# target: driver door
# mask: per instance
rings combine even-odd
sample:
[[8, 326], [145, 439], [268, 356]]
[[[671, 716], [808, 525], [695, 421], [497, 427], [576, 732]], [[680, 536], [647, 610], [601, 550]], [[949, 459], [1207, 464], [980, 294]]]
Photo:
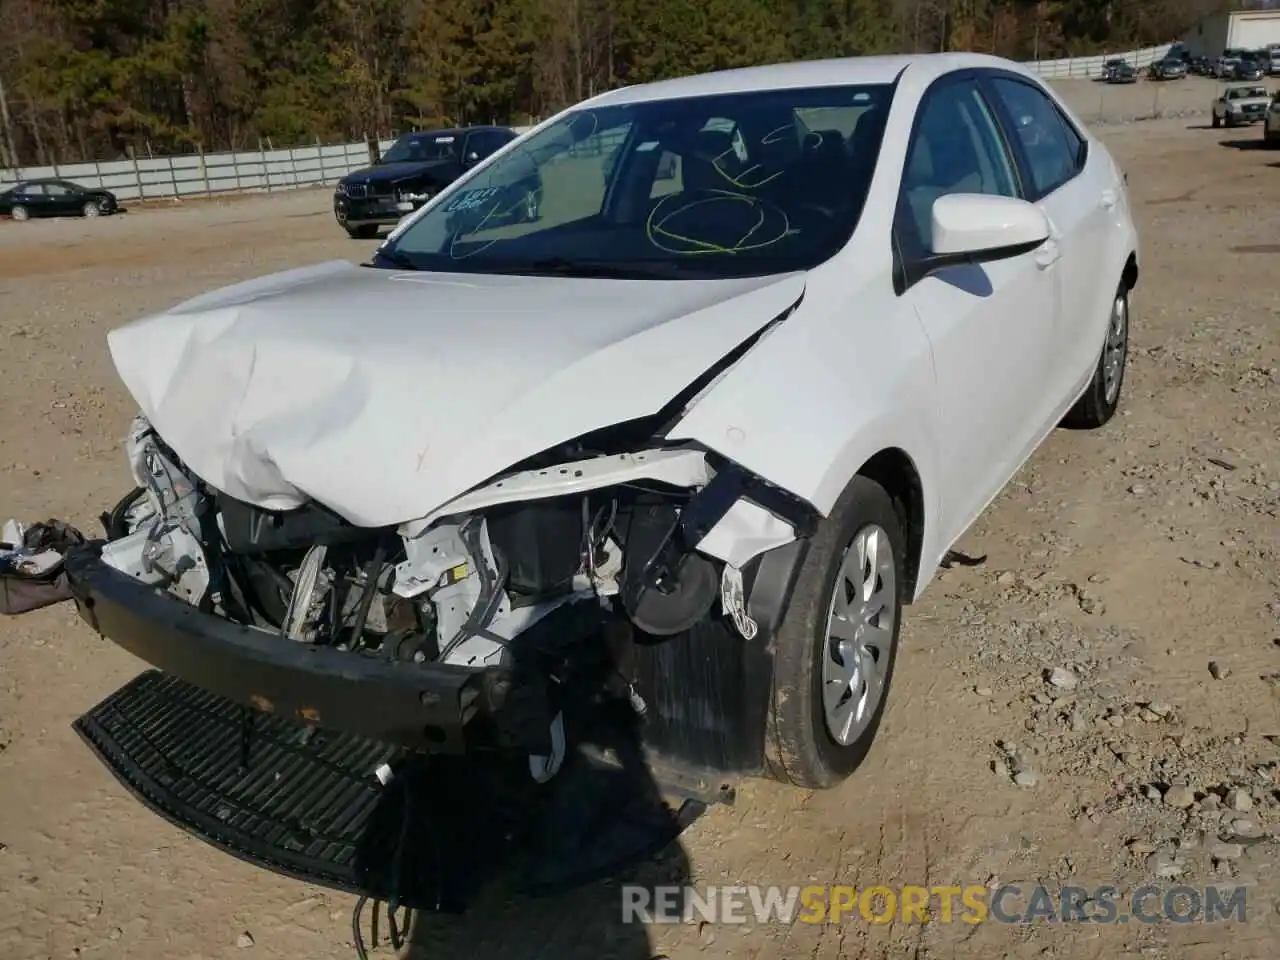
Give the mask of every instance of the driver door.
[[[944, 542], [953, 543], [1008, 480], [1044, 432], [1037, 412], [1058, 312], [1054, 248], [1051, 243], [1030, 253], [997, 262], [949, 268], [933, 273], [902, 291], [926, 332], [935, 360]], [[962, 76], [937, 83], [924, 97], [908, 149], [899, 195], [894, 235], [899, 260], [914, 259], [932, 251], [932, 207], [935, 200], [947, 194], [972, 193], [1017, 197], [1023, 195], [1015, 163], [1001, 136], [995, 114], [972, 77]]]

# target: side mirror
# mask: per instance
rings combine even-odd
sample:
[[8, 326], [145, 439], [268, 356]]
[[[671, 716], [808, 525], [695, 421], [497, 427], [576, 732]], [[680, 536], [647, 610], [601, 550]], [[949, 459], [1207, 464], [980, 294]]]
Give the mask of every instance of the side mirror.
[[469, 166], [479, 162], [480, 158], [479, 154], [474, 151], [469, 151], [464, 158], [464, 163]]
[[931, 212], [933, 242], [931, 252], [918, 260], [904, 264], [906, 285], [908, 286], [945, 267], [1000, 261], [1029, 253], [1043, 244], [1051, 234], [1050, 222], [1038, 207], [1022, 199], [984, 194], [949, 194], [935, 199]]

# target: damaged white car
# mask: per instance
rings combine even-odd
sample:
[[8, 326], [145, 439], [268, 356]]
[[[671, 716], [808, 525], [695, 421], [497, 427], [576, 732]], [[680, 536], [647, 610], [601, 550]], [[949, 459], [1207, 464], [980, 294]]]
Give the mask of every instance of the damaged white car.
[[[567, 753], [597, 737], [605, 711], [631, 717], [660, 780], [690, 785], [733, 775], [771, 775], [805, 787], [831, 787], [852, 772], [869, 749], [887, 701], [904, 606], [920, 595], [955, 542], [1058, 423], [1099, 427], [1118, 405], [1128, 342], [1128, 297], [1138, 278], [1137, 241], [1123, 176], [1105, 148], [1040, 80], [1008, 61], [958, 54], [801, 63], [714, 74], [607, 92], [552, 118], [487, 159], [395, 229], [368, 264], [322, 263], [214, 291], [110, 333], [111, 357], [140, 410], [127, 446], [138, 488], [111, 513], [107, 543], [67, 559], [82, 615], [104, 635], [171, 675], [257, 711], [430, 752], [508, 751], [540, 782], [554, 779]], [[537, 220], [508, 217], [520, 184], [538, 181]]]

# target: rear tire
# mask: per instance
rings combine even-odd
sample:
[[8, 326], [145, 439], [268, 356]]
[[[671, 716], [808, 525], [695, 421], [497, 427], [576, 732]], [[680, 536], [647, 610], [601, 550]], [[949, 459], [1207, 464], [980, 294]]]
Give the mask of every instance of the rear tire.
[[1123, 283], [1118, 289], [1113, 304], [1103, 348], [1092, 378], [1086, 390], [1063, 419], [1062, 425], [1072, 429], [1097, 429], [1109, 422], [1118, 408], [1126, 368], [1130, 325], [1129, 290]]
[[19, 205], [15, 205], [11, 210], [10, 214], [12, 219], [16, 221], [22, 222], [29, 219], [29, 212], [25, 206]]
[[776, 640], [773, 692], [768, 715], [768, 761], [773, 777], [803, 788], [829, 788], [842, 782], [862, 763], [874, 740], [887, 702], [896, 656], [904, 594], [906, 549], [903, 515], [883, 487], [868, 478], [855, 476], [811, 541]]

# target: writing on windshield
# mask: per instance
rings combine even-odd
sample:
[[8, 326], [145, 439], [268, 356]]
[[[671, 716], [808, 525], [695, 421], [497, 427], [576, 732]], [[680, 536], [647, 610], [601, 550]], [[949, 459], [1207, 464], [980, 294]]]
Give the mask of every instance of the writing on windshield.
[[612, 263], [621, 277], [664, 264], [684, 276], [742, 276], [801, 270], [830, 257], [847, 241], [857, 223], [879, 152], [883, 125], [893, 90], [890, 84], [760, 91], [622, 104], [579, 110], [538, 132], [458, 184], [392, 241], [399, 256], [423, 269], [518, 272], [553, 262], [558, 273], [589, 263], [593, 276], [604, 276]]

